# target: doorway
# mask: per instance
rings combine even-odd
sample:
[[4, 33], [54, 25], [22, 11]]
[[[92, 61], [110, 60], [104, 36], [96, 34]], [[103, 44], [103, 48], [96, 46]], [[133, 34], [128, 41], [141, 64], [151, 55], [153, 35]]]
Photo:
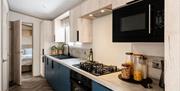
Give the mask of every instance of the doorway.
[[14, 85], [21, 85], [22, 81], [32, 78], [32, 74], [33, 70], [32, 71], [33, 65], [33, 32], [33, 25], [34, 24], [30, 23], [23, 22], [19, 20], [20, 21], [16, 21], [10, 22], [10, 34], [9, 38], [10, 44], [10, 52], [9, 50], [10, 55], [9, 72], [9, 79], [10, 83], [9, 85], [10, 87]]
[[32, 55], [33, 51], [32, 53], [33, 45], [32, 47], [33, 41], [32, 42], [33, 38], [32, 40], [33, 28], [33, 24], [29, 23], [27, 23], [23, 22], [22, 25], [22, 43], [21, 47], [22, 45], [23, 54], [21, 55], [22, 57], [22, 66], [21, 64], [22, 72], [21, 70], [22, 74], [22, 81], [27, 79], [32, 78], [32, 73], [33, 59]]

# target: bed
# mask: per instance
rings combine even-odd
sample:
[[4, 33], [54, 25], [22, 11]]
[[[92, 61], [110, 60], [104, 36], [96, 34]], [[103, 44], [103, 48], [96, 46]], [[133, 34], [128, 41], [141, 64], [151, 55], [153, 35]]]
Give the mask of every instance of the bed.
[[32, 57], [32, 48], [24, 48], [24, 52], [22, 56], [22, 72], [31, 71], [32, 69], [32, 62], [33, 64]]

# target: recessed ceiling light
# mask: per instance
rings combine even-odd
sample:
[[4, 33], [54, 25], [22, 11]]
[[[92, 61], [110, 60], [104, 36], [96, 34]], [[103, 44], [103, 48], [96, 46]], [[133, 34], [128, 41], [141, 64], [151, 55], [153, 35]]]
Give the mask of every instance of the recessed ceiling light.
[[94, 16], [92, 15], [94, 14], [89, 14], [90, 17]]
[[105, 11], [104, 9], [99, 12], [103, 13], [105, 12]]

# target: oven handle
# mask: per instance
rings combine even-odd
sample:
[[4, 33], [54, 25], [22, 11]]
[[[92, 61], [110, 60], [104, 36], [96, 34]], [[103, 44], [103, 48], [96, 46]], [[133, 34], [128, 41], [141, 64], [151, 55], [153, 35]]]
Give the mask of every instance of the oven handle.
[[151, 4], [149, 4], [149, 34], [151, 34]]

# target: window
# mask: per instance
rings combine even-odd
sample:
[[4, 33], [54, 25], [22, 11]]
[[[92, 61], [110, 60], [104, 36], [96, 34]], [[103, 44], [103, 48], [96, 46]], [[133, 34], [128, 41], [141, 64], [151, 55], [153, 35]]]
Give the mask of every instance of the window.
[[70, 26], [69, 17], [65, 17], [67, 18], [59, 19], [55, 20], [55, 42], [66, 42], [66, 43], [70, 42]]
[[65, 34], [64, 39], [65, 37], [65, 41], [66, 43], [70, 42], [70, 26], [69, 17], [66, 18], [62, 20], [61, 19], [62, 29], [63, 29], [65, 33], [63, 34]]

